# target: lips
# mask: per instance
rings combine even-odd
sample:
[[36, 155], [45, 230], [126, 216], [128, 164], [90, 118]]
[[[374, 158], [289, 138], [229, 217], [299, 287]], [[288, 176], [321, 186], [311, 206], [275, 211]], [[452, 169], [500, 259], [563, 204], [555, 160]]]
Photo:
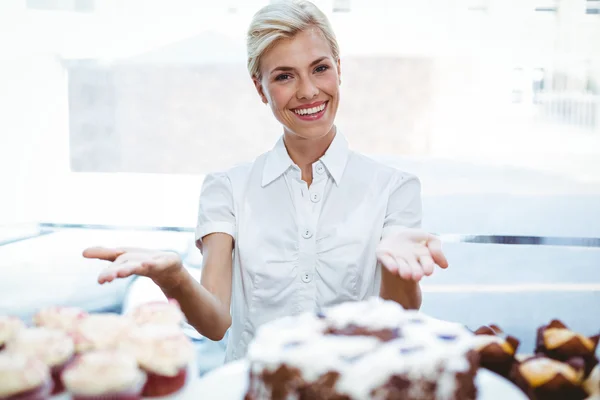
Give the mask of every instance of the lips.
[[320, 118], [324, 113], [328, 105], [328, 101], [322, 102], [314, 103], [298, 108], [292, 109], [295, 115], [304, 120], [311, 120]]

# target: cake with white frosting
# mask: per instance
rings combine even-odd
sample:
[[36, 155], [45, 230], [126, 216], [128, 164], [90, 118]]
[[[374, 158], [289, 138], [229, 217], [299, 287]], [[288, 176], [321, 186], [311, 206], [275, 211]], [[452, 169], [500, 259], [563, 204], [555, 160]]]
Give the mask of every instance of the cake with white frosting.
[[306, 314], [281, 319], [261, 326], [249, 347], [248, 358], [250, 362], [250, 383], [245, 400], [287, 399], [344, 400], [383, 399], [424, 400], [467, 400], [476, 398], [475, 378], [478, 367], [478, 353], [472, 347], [473, 332], [458, 324], [435, 319], [418, 312], [405, 310], [395, 302], [373, 298], [366, 301], [345, 303], [328, 309], [318, 315]]
[[53, 386], [48, 367], [40, 360], [17, 353], [6, 351], [0, 353], [0, 399], [43, 399], [48, 398]]
[[73, 332], [73, 336], [75, 341], [76, 351], [79, 353], [95, 350], [107, 350], [117, 348], [119, 343], [133, 328], [134, 324], [132, 320], [121, 315], [109, 313], [100, 313], [98, 314], [91, 314], [77, 323]]
[[127, 315], [138, 325], [144, 325], [148, 324], [157, 325], [167, 325], [180, 326], [185, 320], [184, 314], [183, 314], [177, 301], [171, 298], [168, 302], [162, 302], [158, 301], [145, 303], [138, 306], [131, 310]]
[[189, 338], [177, 326], [169, 325], [143, 325], [132, 329], [120, 344], [119, 350], [133, 354], [142, 370], [146, 372], [148, 378], [142, 393], [144, 397], [153, 397], [170, 395], [180, 390], [185, 384], [187, 377], [187, 370], [195, 355], [195, 350]]
[[73, 340], [69, 335], [62, 331], [43, 327], [34, 327], [20, 330], [13, 338], [6, 343], [6, 351], [23, 355], [27, 357], [36, 358], [43, 362], [50, 370], [54, 385], [52, 394], [56, 394], [64, 391], [60, 378], [61, 373], [65, 366], [73, 357], [75, 352]]
[[78, 322], [88, 316], [88, 313], [84, 310], [78, 307], [71, 307], [49, 306], [40, 309], [33, 317], [33, 323], [37, 326], [61, 330], [68, 333], [72, 333], [75, 329]]
[[24, 329], [26, 326], [23, 321], [16, 317], [8, 316], [4, 316], [0, 315], [0, 351], [4, 349], [6, 342], [10, 340], [18, 331]]
[[63, 382], [73, 400], [98, 400], [103, 399], [122, 400], [132, 400], [141, 399], [141, 393], [146, 380], [146, 374], [139, 368], [133, 355], [115, 350], [99, 350], [87, 352], [78, 356], [75, 361], [66, 368], [62, 375]]

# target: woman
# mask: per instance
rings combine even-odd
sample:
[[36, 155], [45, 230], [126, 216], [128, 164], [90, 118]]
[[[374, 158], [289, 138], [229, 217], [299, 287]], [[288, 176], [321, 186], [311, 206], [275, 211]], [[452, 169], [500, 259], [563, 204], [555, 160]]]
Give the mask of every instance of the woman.
[[346, 141], [334, 124], [340, 98], [339, 90], [341, 66], [337, 42], [325, 15], [311, 3], [304, 1], [287, 1], [267, 5], [254, 16], [247, 38], [248, 68], [259, 96], [283, 127], [283, 135], [274, 148], [251, 163], [207, 176], [202, 189], [196, 235], [197, 245], [204, 255], [201, 284], [197, 282], [186, 272], [177, 254], [136, 249], [87, 248], [83, 256], [113, 261], [113, 265], [98, 276], [100, 284], [135, 274], [151, 277], [168, 297], [178, 300], [190, 324], [206, 337], [219, 341], [230, 328], [226, 361], [242, 358], [259, 325], [278, 317], [312, 311], [344, 301], [360, 300], [375, 295], [396, 301], [406, 308], [419, 308], [421, 303], [420, 278], [433, 273], [435, 265], [446, 268], [447, 263], [437, 238], [418, 229], [421, 221], [420, 183], [416, 177], [393, 169], [349, 150]]

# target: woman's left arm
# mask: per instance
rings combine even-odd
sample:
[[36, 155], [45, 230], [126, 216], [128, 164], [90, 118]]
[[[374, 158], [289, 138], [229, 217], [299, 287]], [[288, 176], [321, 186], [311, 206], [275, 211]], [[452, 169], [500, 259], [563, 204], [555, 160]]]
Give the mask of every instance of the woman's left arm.
[[428, 276], [432, 274], [436, 265], [442, 268], [447, 268], [448, 263], [442, 251], [439, 238], [420, 229], [422, 212], [421, 197], [421, 186], [419, 180], [415, 176], [399, 173], [395, 177], [394, 186], [389, 197], [382, 238], [377, 248], [376, 255], [382, 267], [380, 294], [382, 298], [392, 300], [397, 302], [407, 309], [417, 309], [421, 306], [422, 298], [419, 282], [423, 276]]

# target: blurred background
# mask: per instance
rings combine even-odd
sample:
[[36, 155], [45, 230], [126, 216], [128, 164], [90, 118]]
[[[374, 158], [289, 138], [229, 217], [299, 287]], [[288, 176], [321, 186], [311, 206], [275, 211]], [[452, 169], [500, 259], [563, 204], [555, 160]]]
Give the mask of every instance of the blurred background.
[[[329, 17], [340, 42], [342, 58], [342, 99], [337, 122], [353, 149], [418, 175], [423, 183], [424, 228], [442, 235], [451, 267], [424, 281], [424, 311], [438, 317], [463, 322], [472, 328], [495, 322], [522, 341], [522, 351], [532, 351], [536, 327], [557, 317], [586, 334], [600, 333], [600, 320], [591, 312], [600, 306], [600, 0], [313, 0]], [[128, 279], [100, 287], [95, 278], [105, 263], [82, 259], [81, 249], [94, 245], [139, 246], [177, 251], [199, 280], [202, 259], [193, 242], [199, 192], [205, 174], [250, 160], [271, 148], [282, 131], [268, 109], [259, 101], [245, 67], [245, 32], [252, 15], [269, 0], [1, 0], [0, 11], [0, 314], [15, 314], [27, 320], [42, 304], [76, 305], [91, 311], [124, 311], [136, 304], [163, 296], [148, 279]], [[222, 362], [223, 344], [208, 341], [189, 329], [198, 347], [201, 374]]]

